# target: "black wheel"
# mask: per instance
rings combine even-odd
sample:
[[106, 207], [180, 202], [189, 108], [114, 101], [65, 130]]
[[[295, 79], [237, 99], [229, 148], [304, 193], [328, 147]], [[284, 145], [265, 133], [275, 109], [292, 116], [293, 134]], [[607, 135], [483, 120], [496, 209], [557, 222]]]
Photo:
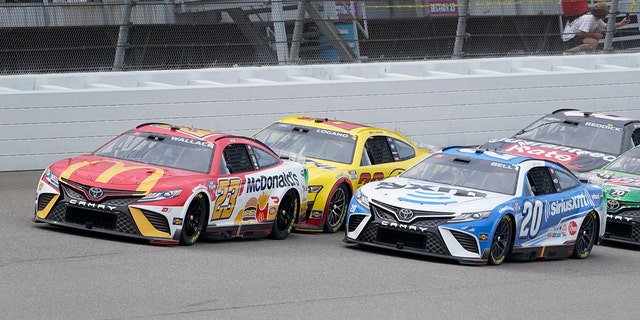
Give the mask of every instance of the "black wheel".
[[513, 235], [513, 228], [512, 217], [506, 214], [499, 222], [493, 237], [490, 249], [490, 254], [488, 263], [492, 265], [498, 265], [502, 263], [506, 258], [509, 253], [511, 246]]
[[572, 258], [580, 259], [584, 259], [588, 257], [594, 245], [596, 239], [597, 233], [597, 217], [595, 213], [591, 210], [585, 217], [583, 221], [579, 230], [574, 249], [572, 254]]
[[299, 213], [300, 208], [299, 201], [294, 192], [289, 191], [280, 201], [270, 237], [274, 239], [281, 240], [286, 238], [290, 234], [294, 224], [295, 218]]
[[199, 238], [203, 229], [204, 229], [207, 212], [206, 205], [206, 200], [203, 194], [198, 194], [189, 205], [183, 223], [180, 239], [180, 243], [184, 245], [193, 245]]
[[325, 221], [323, 231], [329, 233], [334, 233], [339, 230], [343, 223], [345, 219], [347, 209], [349, 201], [349, 194], [346, 185], [339, 185], [334, 191], [330, 198], [327, 210], [326, 220]]

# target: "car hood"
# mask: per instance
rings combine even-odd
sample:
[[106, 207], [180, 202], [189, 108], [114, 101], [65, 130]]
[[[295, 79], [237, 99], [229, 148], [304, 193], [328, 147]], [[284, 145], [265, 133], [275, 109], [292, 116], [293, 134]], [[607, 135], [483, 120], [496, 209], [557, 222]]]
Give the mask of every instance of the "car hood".
[[597, 170], [593, 173], [597, 178], [602, 180], [604, 184], [603, 186], [623, 186], [632, 188], [636, 188], [640, 189], [640, 176], [616, 171], [604, 170]]
[[592, 173], [598, 179], [605, 183], [602, 185], [603, 193], [607, 199], [607, 205], [609, 213], [614, 213], [619, 210], [623, 206], [636, 206], [640, 201], [640, 176], [615, 171], [603, 170], [597, 170]]
[[200, 176], [204, 174], [199, 174], [189, 171], [156, 166], [143, 163], [127, 161], [116, 159], [86, 155], [59, 161], [50, 166], [51, 170], [63, 181], [72, 181], [80, 184], [104, 188], [122, 190], [144, 192], [148, 192], [154, 188], [176, 186], [175, 180], [179, 180], [184, 182], [187, 177]]
[[588, 172], [602, 167], [615, 159], [616, 155], [600, 153], [571, 147], [515, 138], [502, 138], [489, 141], [478, 148], [495, 151], [500, 151], [518, 155], [557, 162], [576, 172]]
[[446, 214], [450, 215], [491, 210], [500, 204], [512, 199], [514, 196], [466, 188], [451, 186], [399, 177], [395, 177], [367, 184], [361, 188], [362, 194], [367, 197], [370, 203], [383, 203], [391, 206], [436, 214]]

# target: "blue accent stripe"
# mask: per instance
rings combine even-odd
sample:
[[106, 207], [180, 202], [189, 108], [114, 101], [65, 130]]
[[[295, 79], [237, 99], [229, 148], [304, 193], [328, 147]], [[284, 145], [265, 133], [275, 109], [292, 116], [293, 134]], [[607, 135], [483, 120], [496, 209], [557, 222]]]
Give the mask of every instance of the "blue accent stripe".
[[398, 197], [397, 200], [411, 203], [426, 204], [436, 205], [437, 204], [450, 204], [457, 203], [457, 201], [426, 201], [418, 199], [411, 199], [402, 197]]
[[410, 193], [406, 195], [409, 196], [422, 199], [451, 199], [451, 197], [449, 196], [443, 195], [440, 193], [439, 193], [436, 195], [431, 196], [429, 195], [421, 195]]

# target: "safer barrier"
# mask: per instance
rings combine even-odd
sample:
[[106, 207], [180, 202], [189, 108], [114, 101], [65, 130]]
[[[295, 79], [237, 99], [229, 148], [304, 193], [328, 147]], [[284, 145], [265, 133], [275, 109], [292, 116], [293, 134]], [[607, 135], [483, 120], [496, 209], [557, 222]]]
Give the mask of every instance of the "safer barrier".
[[208, 128], [236, 134], [249, 135], [272, 121], [291, 114], [302, 114], [355, 121], [398, 130], [421, 144], [438, 146], [479, 144], [488, 139], [510, 135], [542, 114], [561, 108], [577, 108], [639, 118], [640, 54], [598, 54], [574, 56], [472, 59], [303, 66], [283, 66], [165, 71], [109, 72], [0, 76], [0, 171], [40, 169], [55, 160], [92, 150], [116, 134], [142, 122], [164, 122]]

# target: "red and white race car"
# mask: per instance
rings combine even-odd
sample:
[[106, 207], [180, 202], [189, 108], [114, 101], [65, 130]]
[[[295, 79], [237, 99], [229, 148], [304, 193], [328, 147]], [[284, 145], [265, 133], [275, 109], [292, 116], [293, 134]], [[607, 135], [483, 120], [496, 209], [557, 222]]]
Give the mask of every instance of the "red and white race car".
[[308, 176], [305, 166], [299, 163], [279, 158], [270, 148], [254, 139], [205, 130], [160, 123], [142, 124], [119, 135], [92, 153], [57, 161], [44, 170], [37, 188], [34, 222], [144, 239], [152, 243], [193, 245], [203, 233], [214, 239], [241, 237], [250, 238], [269, 236], [281, 240], [288, 236], [298, 214], [306, 210], [308, 194]]

